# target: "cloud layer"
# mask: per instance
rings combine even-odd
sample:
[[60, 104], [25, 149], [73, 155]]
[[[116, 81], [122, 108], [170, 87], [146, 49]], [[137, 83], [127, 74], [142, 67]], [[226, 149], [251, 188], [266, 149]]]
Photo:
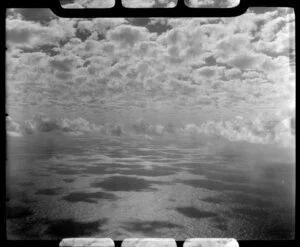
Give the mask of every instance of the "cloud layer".
[[148, 139], [168, 137], [181, 138], [197, 138], [203, 135], [214, 138], [219, 137], [223, 138], [229, 141], [242, 141], [251, 143], [266, 144], [277, 144], [285, 146], [294, 146], [295, 138], [295, 112], [293, 108], [292, 110], [284, 112], [280, 112], [275, 116], [260, 115], [253, 119], [246, 118], [239, 116], [226, 121], [207, 121], [197, 125], [192, 123], [188, 123], [182, 126], [177, 126], [170, 122], [164, 125], [160, 124], [150, 124], [140, 119], [126, 126], [119, 124], [112, 124], [96, 125], [82, 118], [70, 119], [65, 118], [61, 119], [55, 119], [47, 117], [43, 114], [37, 114], [30, 120], [26, 120], [23, 124], [15, 123], [11, 117], [7, 117], [6, 121], [7, 135], [20, 137], [24, 135], [36, 134], [45, 132], [48, 133], [57, 133], [69, 135], [79, 135], [92, 134], [98, 136], [114, 136], [123, 137], [121, 136], [131, 137], [140, 136]]
[[[293, 10], [286, 8], [263, 9], [254, 7], [242, 16], [231, 18], [114, 18], [77, 19], [59, 18], [47, 11], [44, 19], [32, 10], [10, 9], [7, 14], [6, 25], [7, 42], [6, 65], [7, 108], [10, 115], [17, 116], [28, 114], [31, 119], [26, 128], [27, 132], [58, 130], [65, 133], [84, 133], [90, 130], [97, 131], [99, 126], [102, 132], [120, 136], [127, 132], [149, 136], [171, 135], [186, 123], [195, 123], [202, 133], [215, 132], [230, 139], [266, 142], [274, 137], [267, 127], [255, 127], [257, 116], [284, 111], [295, 102], [295, 23]], [[110, 128], [85, 122], [85, 118], [97, 123], [97, 119], [105, 119]], [[52, 121], [47, 118], [48, 112], [56, 112], [60, 120]], [[154, 119], [155, 124], [150, 121], [131, 123], [136, 119]], [[34, 117], [35, 112], [45, 112], [45, 116]], [[125, 128], [126, 123], [132, 126], [130, 131]], [[265, 126], [265, 120], [259, 120], [261, 125]], [[263, 128], [262, 135], [259, 128]]]

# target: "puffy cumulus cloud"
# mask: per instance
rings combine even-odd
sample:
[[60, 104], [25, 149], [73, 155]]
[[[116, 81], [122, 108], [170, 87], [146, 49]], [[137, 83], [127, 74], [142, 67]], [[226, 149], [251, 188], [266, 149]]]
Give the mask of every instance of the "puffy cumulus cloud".
[[17, 137], [21, 137], [22, 135], [21, 131], [20, 124], [15, 122], [14, 121], [10, 116], [7, 116], [6, 119], [6, 130], [8, 135], [10, 136]]
[[154, 6], [156, 2], [155, 0], [122, 0], [122, 4], [126, 7], [135, 8], [148, 8]]
[[113, 29], [108, 31], [107, 35], [108, 39], [120, 45], [120, 47], [125, 48], [131, 48], [137, 43], [144, 40], [148, 40], [156, 36], [155, 35], [148, 32], [147, 28], [143, 27], [134, 26], [128, 25], [120, 25]]
[[33, 49], [39, 47], [43, 45], [58, 45], [60, 41], [65, 40], [75, 35], [75, 29], [74, 27], [75, 21], [70, 19], [64, 19], [55, 19], [50, 21], [47, 25], [43, 25], [38, 22], [29, 21], [18, 19], [6, 19], [6, 32], [7, 44], [16, 47]]
[[289, 112], [289, 116], [279, 113], [276, 117], [272, 116], [265, 115], [259, 115], [255, 118], [247, 118], [240, 116], [236, 116], [235, 118], [225, 121], [209, 121], [205, 122], [198, 126], [194, 124], [186, 124], [182, 130], [183, 135], [187, 135], [204, 134], [210, 136], [214, 136], [226, 138], [230, 141], [243, 141], [252, 143], [267, 144], [277, 144], [287, 146], [293, 146], [295, 139], [295, 116]]
[[17, 8], [13, 9], [8, 9], [8, 18], [14, 17], [20, 19], [31, 21], [46, 22], [56, 18], [59, 18], [50, 10], [52, 9], [44, 8]]
[[110, 135], [115, 136], [119, 136], [119, 137], [124, 135], [125, 133], [124, 127], [121, 125], [111, 125], [108, 127], [108, 131], [107, 131]]
[[277, 26], [282, 26], [276, 33], [276, 27], [272, 28], [268, 27], [265, 34], [263, 36], [263, 30], [262, 33], [261, 38], [256, 42], [255, 47], [256, 50], [266, 52], [273, 54], [286, 54], [288, 55], [291, 51], [295, 49], [295, 23], [293, 22], [286, 22], [285, 18], [281, 18], [279, 17], [276, 22]]
[[66, 72], [70, 72], [82, 64], [82, 63], [81, 59], [77, 56], [73, 55], [63, 56], [65, 55], [57, 55], [49, 59], [49, 64], [52, 69], [55, 70]]
[[60, 0], [61, 4], [63, 8], [110, 8], [114, 6], [115, 4], [115, 0], [73, 0], [73, 2], [72, 3], [68, 3], [71, 1], [68, 1]]
[[177, 134], [177, 128], [174, 124], [170, 122], [165, 125], [161, 124], [150, 124], [141, 119], [138, 120], [130, 126], [129, 131], [130, 131], [134, 134], [144, 136], [152, 137], [157, 136], [161, 136], [172, 135]]
[[127, 22], [128, 21], [123, 18], [96, 18], [92, 20], [79, 20], [77, 24], [77, 30], [80, 32], [85, 33], [92, 34], [95, 32], [98, 34], [102, 35], [106, 34], [106, 32], [112, 28], [116, 27], [122, 24], [126, 24]]
[[204, 66], [200, 68], [195, 70], [196, 77], [197, 76], [204, 77], [206, 79], [216, 78], [222, 76], [224, 72], [225, 68], [226, 67], [216, 66]]
[[162, 53], [170, 63], [177, 64], [181, 64], [184, 62], [192, 62], [196, 60], [198, 62], [204, 58], [201, 56], [204, 52], [204, 45], [207, 40], [205, 33], [199, 27], [195, 26], [190, 29], [187, 27], [178, 27], [167, 31], [159, 36], [157, 40], [166, 50], [166, 52]]
[[234, 77], [236, 77], [240, 75], [241, 75], [241, 70], [237, 68], [233, 68], [231, 69], [227, 69], [224, 71], [225, 75], [228, 79], [230, 79]]
[[[36, 104], [36, 106], [73, 110], [76, 114], [84, 110], [88, 114], [105, 109], [109, 112], [115, 110], [136, 112], [147, 107], [147, 114], [153, 110], [163, 114], [170, 109], [170, 113], [182, 109], [183, 115], [192, 112], [200, 116], [210, 109], [212, 115], [221, 110], [227, 115], [239, 109], [253, 110], [251, 114], [279, 106], [293, 95], [295, 87], [294, 54], [285, 53], [289, 48], [289, 36], [293, 36], [294, 21], [291, 12], [288, 18], [279, 10], [265, 11], [253, 9], [241, 16], [232, 18], [191, 18], [141, 19], [103, 18], [70, 20], [63, 18], [42, 23], [11, 17], [7, 19], [8, 42], [12, 48], [7, 52], [8, 94], [11, 106]], [[266, 26], [269, 20], [280, 18]], [[28, 52], [29, 48], [35, 48], [32, 53]]]
[[131, 8], [148, 8], [152, 7], [155, 3], [155, 0], [140, 0], [142, 1], [138, 0], [122, 0], [122, 4], [124, 7]]
[[97, 132], [101, 131], [102, 127], [91, 123], [86, 120], [82, 118], [70, 119], [65, 118], [61, 119], [50, 118], [41, 113], [35, 115], [31, 120], [26, 120], [21, 127], [22, 131], [27, 134], [31, 134], [43, 132], [56, 132], [68, 134], [73, 135], [82, 135], [88, 133], [97, 131]]
[[215, 56], [216, 56], [218, 60], [225, 59], [229, 57], [233, 54], [239, 53], [243, 53], [245, 52], [245, 48], [251, 49], [251, 42], [250, 42], [252, 37], [250, 35], [243, 33], [238, 33], [233, 35], [229, 35], [222, 39], [218, 41], [216, 48], [216, 52]]
[[251, 52], [247, 53], [246, 53], [235, 55], [231, 57], [227, 60], [227, 63], [231, 65], [235, 68], [242, 69], [240, 70], [254, 69], [258, 69], [261, 59], [261, 55]]
[[184, 0], [186, 4], [187, 5], [191, 7], [213, 7], [217, 8], [222, 7], [226, 7], [228, 8], [237, 6], [239, 4], [240, 0]]
[[185, 0], [185, 2], [188, 6], [193, 7], [197, 7], [210, 6], [210, 7], [215, 5], [216, 1], [214, 0]]
[[164, 126], [162, 125], [152, 125], [145, 122], [144, 120], [140, 119], [134, 123], [132, 124], [130, 129], [133, 133], [137, 135], [156, 136], [160, 136], [163, 134], [164, 130]]

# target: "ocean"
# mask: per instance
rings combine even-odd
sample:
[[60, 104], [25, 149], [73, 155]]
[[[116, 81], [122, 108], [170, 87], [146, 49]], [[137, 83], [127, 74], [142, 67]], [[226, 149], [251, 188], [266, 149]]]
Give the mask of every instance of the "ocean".
[[239, 240], [274, 239], [293, 239], [295, 230], [295, 163], [294, 150], [270, 145], [262, 145], [201, 138], [173, 139], [149, 139], [134, 137], [96, 137], [91, 135], [83, 137], [68, 137], [51, 134], [41, 134], [36, 136], [32, 135], [22, 138], [8, 137], [7, 144], [6, 185], [6, 212], [7, 238], [14, 240], [22, 239], [57, 240], [67, 237], [108, 237], [114, 240], [122, 240], [127, 237], [168, 237], [183, 240], [192, 237], [232, 237]]

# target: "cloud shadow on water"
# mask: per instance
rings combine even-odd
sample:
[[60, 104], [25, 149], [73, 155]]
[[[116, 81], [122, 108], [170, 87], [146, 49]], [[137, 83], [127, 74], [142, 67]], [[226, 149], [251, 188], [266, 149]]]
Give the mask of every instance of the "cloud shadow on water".
[[46, 195], [50, 196], [55, 195], [59, 195], [62, 189], [62, 187], [55, 187], [57, 188], [41, 189], [36, 191], [35, 194], [38, 195]]
[[49, 226], [47, 229], [47, 234], [60, 239], [62, 238], [77, 237], [90, 237], [95, 234], [103, 232], [103, 230], [101, 230], [101, 226], [107, 222], [107, 220], [105, 219], [88, 222], [82, 222], [76, 221], [72, 219], [63, 219], [59, 220], [53, 220], [46, 222]]
[[253, 218], [267, 219], [270, 215], [266, 210], [260, 208], [246, 207], [239, 207], [237, 208], [233, 208], [232, 211], [234, 214], [238, 214], [248, 219], [253, 220]]
[[208, 190], [217, 191], [233, 191], [245, 193], [258, 195], [261, 196], [267, 196], [280, 195], [281, 193], [275, 191], [271, 192], [269, 189], [251, 186], [249, 185], [238, 184], [228, 183], [214, 180], [202, 179], [193, 179], [191, 180], [178, 180], [174, 181], [177, 182], [190, 186], [198, 188], [203, 188]]
[[105, 199], [114, 200], [119, 198], [113, 194], [105, 192], [92, 192], [90, 193], [86, 192], [73, 192], [61, 198], [62, 199], [66, 201], [74, 203], [78, 202], [97, 203], [99, 199]]
[[122, 169], [133, 169], [131, 170], [137, 169], [141, 167], [140, 165], [136, 165], [132, 164], [130, 165], [115, 163], [99, 163], [92, 166], [86, 167], [81, 173], [93, 175], [98, 174], [110, 174], [119, 173], [123, 171]]
[[7, 219], [13, 219], [24, 218], [32, 215], [33, 213], [30, 209], [30, 208], [22, 206], [8, 206], [7, 204], [6, 209], [6, 215]]
[[83, 174], [81, 173], [85, 170], [83, 169], [78, 169], [71, 167], [69, 167], [65, 166], [61, 167], [55, 166], [57, 167], [48, 167], [47, 169], [49, 172], [61, 175], [78, 175]]
[[71, 183], [75, 181], [77, 179], [73, 178], [67, 178], [62, 180], [67, 183]]
[[249, 206], [266, 208], [274, 206], [274, 202], [272, 201], [263, 200], [259, 197], [249, 194], [245, 194], [237, 192], [228, 192], [230, 193], [226, 193], [226, 195], [219, 195], [216, 197], [208, 197], [201, 200], [209, 203], [224, 204], [234, 204], [236, 203]]
[[132, 234], [139, 232], [144, 234], [148, 236], [154, 236], [160, 233], [160, 230], [165, 229], [171, 229], [178, 228], [182, 228], [182, 226], [166, 221], [157, 221], [153, 220], [155, 221], [135, 221], [127, 222], [123, 225], [123, 229], [124, 229]]
[[151, 187], [152, 185], [156, 183], [160, 183], [158, 182], [149, 181], [145, 179], [132, 177], [122, 176], [114, 176], [106, 179], [100, 182], [95, 182], [90, 185], [93, 187], [99, 188], [99, 187], [109, 191], [129, 191], [127, 192], [133, 191], [137, 191], [135, 192], [142, 191], [156, 191], [157, 189]]
[[188, 217], [193, 218], [207, 218], [211, 217], [218, 216], [218, 214], [206, 211], [200, 210], [194, 207], [178, 207], [177, 206], [176, 211]]
[[221, 217], [217, 216], [219, 217], [215, 217], [211, 219], [211, 222], [213, 222], [216, 228], [224, 232], [226, 232], [228, 229], [228, 222], [225, 218]]
[[152, 169], [138, 169], [124, 170], [117, 172], [124, 175], [128, 175], [145, 176], [153, 177], [168, 176], [173, 175], [182, 170], [179, 168], [165, 167], [157, 166]]

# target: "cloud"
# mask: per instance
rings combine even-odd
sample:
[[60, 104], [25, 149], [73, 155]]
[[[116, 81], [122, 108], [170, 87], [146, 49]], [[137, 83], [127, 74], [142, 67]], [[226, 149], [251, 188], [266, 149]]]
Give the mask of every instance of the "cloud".
[[41, 113], [33, 115], [35, 116], [30, 120], [26, 120], [21, 128], [23, 132], [27, 134], [31, 134], [47, 132], [55, 132], [67, 134], [72, 135], [79, 135], [86, 134], [92, 132], [100, 132], [102, 127], [91, 123], [86, 120], [82, 118], [70, 119], [65, 118], [61, 119], [50, 118]]
[[183, 129], [183, 133], [186, 135], [204, 134], [210, 136], [215, 136], [222, 137], [230, 141], [243, 141], [251, 143], [264, 144], [278, 144], [282, 145], [289, 146], [293, 145], [293, 141], [295, 137], [295, 118], [291, 112], [289, 116], [285, 116], [280, 112], [277, 117], [264, 115], [260, 115], [253, 119], [240, 116], [236, 116], [235, 118], [225, 121], [209, 121], [205, 122], [198, 126], [194, 124], [186, 124]]
[[227, 61], [228, 63], [236, 68], [243, 70], [251, 69], [255, 69], [258, 68], [260, 59], [261, 57], [260, 55], [255, 53], [250, 52], [248, 53], [247, 53], [235, 55], [232, 57]]
[[6, 119], [6, 130], [8, 135], [10, 136], [17, 137], [21, 137], [22, 135], [20, 127], [20, 124], [13, 121], [13, 119], [9, 116], [7, 116]]
[[70, 72], [78, 66], [81, 65], [81, 60], [78, 56], [72, 55], [65, 56], [63, 55], [57, 55], [49, 59], [49, 64], [53, 70], [57, 70], [65, 72]]
[[109, 133], [113, 136], [123, 136], [125, 134], [125, 130], [124, 130], [123, 126], [119, 125], [113, 125], [109, 127]]
[[120, 47], [124, 48], [128, 48], [132, 47], [137, 43], [144, 40], [148, 40], [152, 37], [154, 37], [154, 35], [149, 33], [145, 27], [140, 27], [128, 25], [120, 25], [113, 29], [109, 31], [108, 31], [107, 35], [108, 39], [120, 45]]
[[[294, 29], [294, 15], [291, 11], [275, 9], [265, 10], [250, 9], [246, 14], [232, 18], [163, 18], [141, 19], [107, 18], [81, 19], [56, 18], [45, 21], [29, 20], [31, 14], [11, 13], [6, 20], [8, 49], [6, 58], [8, 107], [12, 115], [18, 114], [17, 109], [24, 108], [24, 112], [34, 107], [38, 111], [58, 111], [63, 116], [69, 112], [80, 117], [83, 111], [87, 117], [104, 112], [111, 117], [119, 112], [125, 116], [131, 115], [135, 118], [141, 117], [147, 119], [153, 112], [157, 112], [159, 127], [150, 124], [145, 135], [169, 135], [162, 124], [166, 121], [178, 124], [173, 120], [179, 118], [178, 123], [188, 118], [193, 122], [208, 114], [214, 119], [221, 111], [225, 119], [235, 113], [245, 111], [251, 118], [262, 112], [273, 112], [282, 107], [295, 93]], [[57, 124], [62, 124], [60, 119]]]
[[115, 4], [115, 0], [74, 0], [73, 3], [69, 3], [65, 4], [63, 2], [61, 3], [63, 8], [100, 8], [110, 8], [114, 6]]
[[92, 133], [100, 136], [104, 135], [115, 136], [130, 136], [132, 137], [136, 135], [150, 139], [158, 137], [163, 138], [168, 136], [177, 138], [192, 137], [199, 135], [204, 135], [212, 138], [217, 137], [226, 139], [233, 142], [240, 141], [261, 144], [276, 144], [286, 146], [293, 146], [295, 139], [295, 108], [291, 107], [290, 109], [279, 111], [274, 115], [259, 115], [254, 118], [239, 116], [227, 120], [219, 121], [208, 120], [199, 125], [190, 123], [186, 124], [182, 127], [177, 127], [171, 122], [164, 125], [158, 124], [150, 124], [140, 119], [125, 128], [122, 124], [108, 123], [105, 125], [96, 125], [82, 118], [69, 119], [65, 118], [61, 119], [55, 119], [47, 117], [43, 114], [37, 114], [30, 120], [26, 120], [22, 125], [13, 121], [11, 117], [6, 118], [7, 133], [11, 136], [23, 136], [23, 134], [50, 133], [59, 133], [69, 135], [82, 135]]
[[122, 0], [122, 4], [126, 7], [137, 8], [147, 8], [151, 7], [155, 4], [155, 0]]
[[185, 2], [188, 6], [193, 7], [213, 7], [217, 8], [220, 7], [224, 7], [229, 8], [237, 6], [239, 4], [240, 0], [185, 0]]
[[141, 119], [140, 119], [131, 125], [130, 129], [134, 134], [139, 135], [151, 137], [156, 136], [162, 136], [168, 134], [174, 134], [177, 132], [177, 128], [175, 127], [173, 123], [170, 122], [165, 125], [159, 124], [150, 124]]
[[13, 45], [14, 47], [27, 48], [31, 49], [45, 45], [58, 45], [60, 40], [65, 40], [75, 35], [75, 29], [74, 27], [75, 21], [70, 20], [60, 18], [62, 19], [54, 19], [50, 21], [47, 25], [42, 25], [38, 22], [28, 21], [17, 19], [6, 19], [6, 37], [8, 45]]
[[22, 19], [30, 21], [39, 21], [37, 22], [49, 21], [53, 19], [58, 18], [51, 10], [52, 9], [44, 8], [19, 8], [15, 9], [10, 9], [10, 10], [20, 14]]
[[195, 72], [196, 74], [204, 77], [208, 79], [213, 78], [219, 76], [221, 76], [224, 70], [224, 67], [212, 66], [204, 66], [200, 68], [194, 71], [197, 71]]

